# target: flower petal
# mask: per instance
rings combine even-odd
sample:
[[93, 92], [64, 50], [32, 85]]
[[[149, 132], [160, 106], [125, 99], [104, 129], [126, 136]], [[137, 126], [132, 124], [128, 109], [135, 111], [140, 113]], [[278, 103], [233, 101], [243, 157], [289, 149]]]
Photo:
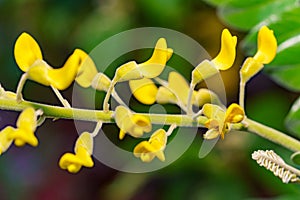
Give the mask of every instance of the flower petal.
[[49, 86], [51, 85], [51, 81], [49, 78], [49, 70], [52, 69], [45, 61], [41, 60], [38, 60], [34, 62], [30, 68], [29, 67], [27, 72], [28, 76], [28, 79], [32, 80], [45, 86]]
[[154, 83], [151, 79], [143, 78], [144, 79], [137, 80], [133, 80], [129, 81], [129, 84], [131, 91], [136, 99], [140, 102], [147, 105], [151, 105], [156, 101], [156, 97], [158, 90], [158, 89]]
[[91, 86], [95, 89], [99, 91], [107, 91], [111, 84], [111, 80], [104, 74], [99, 72], [99, 74], [98, 72], [94, 78], [93, 78]]
[[59, 163], [60, 168], [65, 169], [66, 169], [71, 173], [76, 173], [81, 169], [82, 163], [81, 159], [79, 158], [75, 155], [71, 153], [66, 153], [60, 158]]
[[173, 71], [174, 72], [170, 72], [168, 79], [168, 81], [169, 85], [168, 85], [170, 90], [174, 93], [178, 100], [179, 101], [184, 105], [188, 104], [187, 103], [187, 101], [189, 90], [189, 86], [186, 80], [182, 75], [178, 73]]
[[277, 41], [272, 30], [271, 30], [266, 26], [262, 26], [259, 31], [258, 36], [258, 50], [254, 57], [257, 61], [261, 63], [266, 64], [270, 63], [274, 58], [276, 54], [277, 48]]
[[82, 54], [82, 50], [76, 49], [70, 57], [68, 58], [63, 67], [56, 69], [50, 69], [49, 72], [49, 78], [51, 81], [51, 85], [57, 89], [60, 90], [64, 90], [69, 87], [74, 80], [75, 80], [78, 70], [81, 65], [83, 61]]
[[139, 69], [143, 76], [147, 78], [154, 78], [160, 75], [164, 69], [167, 61], [169, 60], [173, 52], [173, 50], [169, 48], [167, 48], [167, 44], [165, 39], [164, 38], [160, 38], [157, 42], [154, 50], [152, 55], [150, 59], [143, 63], [139, 64]]
[[94, 144], [93, 143], [93, 139], [92, 135], [88, 132], [83, 132], [79, 137], [76, 142], [75, 145], [74, 151], [76, 155], [78, 152], [80, 147], [87, 149], [85, 150], [90, 154], [88, 155], [92, 155], [93, 151]]
[[23, 72], [27, 72], [27, 71], [32, 64], [37, 60], [41, 60], [43, 59], [41, 50], [38, 44], [34, 39], [33, 37], [28, 34], [29, 33], [23, 32], [18, 38], [15, 44], [14, 51], [14, 55], [16, 62], [19, 67]]
[[161, 85], [158, 89], [157, 93], [156, 98], [157, 103], [162, 104], [171, 103], [176, 104], [177, 100], [177, 98], [174, 93], [173, 93], [168, 89], [162, 86]]
[[238, 104], [234, 103], [232, 104], [227, 108], [226, 112], [225, 123], [237, 123], [241, 122], [244, 118], [245, 114], [244, 111]]
[[221, 48], [219, 53], [212, 61], [217, 67], [220, 70], [226, 70], [230, 68], [233, 64], [235, 59], [236, 53], [237, 36], [232, 36], [228, 29], [224, 29], [222, 32], [221, 41]]
[[30, 132], [34, 132], [36, 130], [37, 124], [37, 117], [35, 111], [32, 107], [27, 107], [29, 108], [24, 109], [19, 116], [17, 122], [16, 126], [17, 124], [18, 129], [21, 129]]
[[82, 50], [78, 49], [75, 50], [78, 51], [78, 56], [81, 57], [82, 62], [79, 68], [78, 73], [76, 78], [76, 82], [82, 87], [86, 88], [90, 86], [91, 86], [92, 82], [94, 78], [97, 74], [98, 72], [95, 64], [89, 55]]

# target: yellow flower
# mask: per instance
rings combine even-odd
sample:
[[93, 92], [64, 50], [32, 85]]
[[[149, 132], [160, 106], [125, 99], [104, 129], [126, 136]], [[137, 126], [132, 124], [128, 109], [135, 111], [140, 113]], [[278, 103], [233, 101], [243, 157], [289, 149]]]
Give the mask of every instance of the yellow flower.
[[9, 99], [16, 100], [16, 93], [9, 91], [5, 91], [5, 90], [1, 85], [0, 83], [0, 99]]
[[158, 89], [152, 80], [147, 78], [142, 78], [144, 79], [137, 80], [133, 80], [129, 81], [129, 85], [132, 92], [135, 98], [140, 102], [144, 104], [149, 105], [153, 104], [156, 100], [156, 96], [158, 91]]
[[17, 129], [9, 134], [7, 138], [14, 140], [15, 145], [18, 146], [22, 146], [26, 144], [27, 143], [31, 145], [32, 146], [37, 146], [38, 144], [38, 140], [34, 134], [35, 131], [37, 126], [37, 116], [35, 110], [31, 107], [24, 109], [20, 115], [17, 121]]
[[93, 152], [93, 138], [90, 133], [86, 132], [83, 132], [79, 137], [76, 142], [74, 150], [75, 154], [71, 153], [65, 153], [61, 158], [59, 162], [59, 166], [63, 169], [67, 170], [71, 173], [76, 173], [80, 170], [82, 166], [87, 167], [93, 167], [94, 163], [91, 157], [91, 156]]
[[140, 157], [140, 159], [144, 162], [151, 162], [156, 156], [159, 160], [164, 161], [165, 161], [165, 157], [164, 152], [163, 152], [166, 146], [167, 142], [167, 137], [168, 137], [165, 130], [164, 129], [160, 129], [153, 133], [152, 135], [148, 141], [143, 141], [141, 142], [135, 147], [133, 152], [136, 157]]
[[276, 54], [277, 48], [277, 43], [276, 39], [272, 30], [268, 29], [268, 27], [264, 26], [259, 30], [258, 37], [258, 49], [254, 57], [248, 57], [245, 61], [240, 71], [241, 78], [243, 82], [247, 82], [250, 78], [257, 74], [263, 67], [264, 64], [267, 64], [271, 62], [274, 58]]
[[38, 145], [38, 141], [34, 133], [36, 129], [37, 125], [37, 116], [36, 112], [33, 108], [29, 107], [22, 111], [17, 121], [17, 128], [14, 128], [10, 126], [8, 126], [1, 131], [0, 134], [0, 155], [8, 149], [14, 140], [15, 145], [18, 146], [22, 146], [26, 144], [27, 143], [31, 145], [32, 146], [36, 146]]
[[116, 71], [115, 77], [113, 78], [114, 82], [119, 82], [123, 81], [139, 79], [146, 78], [154, 78], [160, 75], [164, 69], [167, 61], [169, 60], [173, 52], [173, 50], [169, 48], [167, 48], [167, 44], [165, 39], [164, 38], [160, 38], [157, 42], [154, 49], [153, 53], [150, 59], [142, 63], [138, 64], [134, 61], [131, 61], [119, 67]]
[[117, 126], [120, 128], [119, 139], [123, 139], [126, 133], [127, 133], [134, 137], [140, 137], [142, 136], [144, 132], [150, 132], [152, 128], [152, 125], [149, 118], [138, 114], [134, 114], [129, 111], [128, 109], [123, 106], [118, 106], [115, 111], [115, 118]]
[[192, 84], [196, 85], [196, 84], [213, 75], [219, 72], [219, 70], [226, 70], [230, 68], [233, 64], [235, 59], [236, 53], [236, 48], [237, 40], [236, 36], [232, 36], [228, 30], [229, 29], [224, 29], [222, 33], [221, 40], [221, 48], [219, 54], [211, 61], [205, 60], [200, 63], [192, 72]]
[[222, 139], [224, 139], [224, 135], [229, 132], [230, 128], [230, 124], [234, 123], [238, 123], [242, 121], [244, 118], [245, 114], [243, 109], [237, 104], [233, 103], [228, 107], [226, 111], [225, 111], [220, 107], [216, 105], [210, 104], [205, 104], [202, 109], [203, 114], [208, 118], [208, 119], [205, 125], [209, 130], [204, 134], [204, 138], [207, 139], [213, 139], [219, 136], [220, 135]]
[[63, 90], [69, 87], [74, 80], [78, 71], [78, 69], [81, 63], [81, 54], [82, 50], [76, 49], [66, 62], [63, 67], [58, 69], [54, 69], [43, 60], [42, 52], [38, 44], [29, 34], [24, 32], [18, 38], [15, 44], [14, 50], [14, 54], [16, 62], [20, 69], [24, 72], [28, 74], [28, 78], [46, 86], [52, 86], [60, 90]]

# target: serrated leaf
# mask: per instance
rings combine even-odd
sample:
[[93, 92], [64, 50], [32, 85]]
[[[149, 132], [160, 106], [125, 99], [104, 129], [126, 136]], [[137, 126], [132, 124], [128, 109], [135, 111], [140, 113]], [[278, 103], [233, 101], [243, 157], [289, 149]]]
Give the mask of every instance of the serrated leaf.
[[295, 152], [295, 153], [291, 155], [291, 159], [295, 164], [300, 165], [300, 152]]
[[285, 122], [287, 129], [296, 134], [299, 136], [300, 136], [300, 98], [298, 98], [293, 105], [290, 110], [290, 111], [287, 116]]

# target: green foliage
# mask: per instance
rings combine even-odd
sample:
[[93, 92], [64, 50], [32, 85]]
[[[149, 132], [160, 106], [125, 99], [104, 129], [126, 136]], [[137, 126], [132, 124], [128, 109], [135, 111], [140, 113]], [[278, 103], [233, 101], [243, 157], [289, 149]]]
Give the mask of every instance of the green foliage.
[[265, 0], [267, 1], [253, 0], [244, 1], [236, 0], [205, 0], [208, 2], [218, 7], [219, 15], [222, 20], [231, 27], [245, 31], [248, 31], [248, 35], [244, 39], [242, 43], [242, 47], [247, 55], [253, 55], [256, 50], [256, 38], [259, 28], [263, 25], [267, 25], [272, 31], [273, 29], [278, 42], [278, 49], [277, 54], [273, 62], [265, 66], [265, 72], [276, 82], [280, 85], [292, 91], [300, 91], [300, 79], [297, 77], [300, 72], [300, 60], [297, 58], [300, 51], [300, 35], [299, 37], [300, 29], [300, 4], [298, 0]]
[[295, 102], [290, 111], [286, 119], [286, 127], [292, 132], [299, 135], [297, 136], [300, 136], [300, 104], [300, 98], [298, 98]]

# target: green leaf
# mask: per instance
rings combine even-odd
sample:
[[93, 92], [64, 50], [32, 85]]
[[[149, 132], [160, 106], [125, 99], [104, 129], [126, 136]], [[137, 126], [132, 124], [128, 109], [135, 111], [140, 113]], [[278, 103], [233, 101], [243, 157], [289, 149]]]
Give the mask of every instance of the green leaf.
[[296, 153], [292, 154], [291, 159], [295, 164], [300, 165], [300, 152], [294, 152]]
[[230, 26], [237, 29], [248, 31], [248, 35], [244, 39], [241, 44], [242, 47], [248, 56], [252, 56], [255, 54], [257, 47], [257, 33], [262, 25], [266, 25], [273, 30], [278, 42], [278, 49], [277, 54], [273, 62], [264, 67], [264, 71], [276, 82], [280, 85], [292, 91], [300, 91], [300, 80], [298, 77], [300, 74], [300, 61], [299, 57], [300, 51], [300, 2], [297, 0], [264, 0], [266, 1], [254, 0], [243, 1], [237, 0], [207, 0], [205, 1], [218, 7], [219, 15], [222, 20]]
[[287, 116], [285, 122], [287, 129], [296, 134], [299, 136], [300, 136], [300, 98], [298, 98], [295, 102], [290, 110], [290, 111]]

